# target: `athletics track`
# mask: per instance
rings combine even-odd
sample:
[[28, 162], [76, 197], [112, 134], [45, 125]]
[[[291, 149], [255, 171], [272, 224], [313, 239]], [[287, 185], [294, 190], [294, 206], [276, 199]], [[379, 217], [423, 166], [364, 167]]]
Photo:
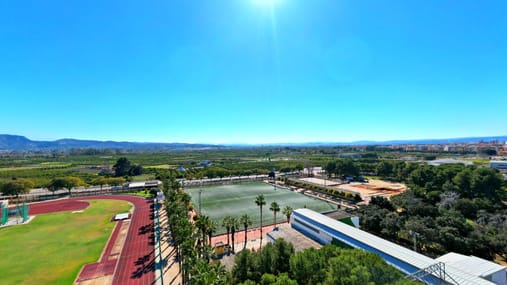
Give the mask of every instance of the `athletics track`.
[[108, 259], [122, 223], [116, 225], [111, 236], [99, 261], [85, 266], [76, 280], [84, 280], [95, 277], [114, 274], [112, 285], [150, 285], [154, 283], [154, 233], [153, 210], [153, 202], [140, 197], [116, 195], [112, 196], [92, 196], [64, 199], [52, 201], [34, 203], [30, 205], [29, 215], [33, 215], [63, 211], [73, 211], [85, 209], [90, 204], [84, 200], [97, 200], [101, 199], [112, 200], [120, 200], [129, 202], [134, 205], [134, 211], [132, 215], [126, 239], [122, 250], [119, 259]]

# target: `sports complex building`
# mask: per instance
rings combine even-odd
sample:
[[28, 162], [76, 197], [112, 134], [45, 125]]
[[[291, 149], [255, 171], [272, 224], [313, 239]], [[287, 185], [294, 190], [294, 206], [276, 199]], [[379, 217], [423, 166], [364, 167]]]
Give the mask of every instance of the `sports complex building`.
[[490, 163], [490, 167], [498, 170], [502, 173], [507, 174], [507, 161], [491, 161]]
[[435, 259], [426, 256], [371, 234], [308, 209], [298, 209], [293, 211], [290, 220], [291, 226], [305, 235], [322, 244], [343, 243], [351, 247], [365, 250], [379, 255], [389, 264], [393, 266], [410, 277], [428, 284], [491, 285], [507, 285], [506, 269], [502, 266], [474, 256], [466, 256], [454, 253], [450, 253]]

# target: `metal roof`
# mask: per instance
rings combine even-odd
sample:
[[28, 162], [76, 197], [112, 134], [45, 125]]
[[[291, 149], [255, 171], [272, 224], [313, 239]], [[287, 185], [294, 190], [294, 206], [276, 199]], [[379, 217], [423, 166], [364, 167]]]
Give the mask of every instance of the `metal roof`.
[[468, 256], [452, 252], [435, 259], [437, 260], [446, 263], [446, 265], [449, 265], [460, 268], [462, 270], [474, 275], [479, 276], [486, 277], [499, 271], [506, 271], [505, 267], [490, 261], [480, 258], [473, 256]]
[[[420, 269], [423, 269], [439, 262], [439, 261], [418, 253], [396, 244], [366, 232], [330, 218], [307, 208], [294, 210], [294, 212], [302, 215], [318, 223], [336, 230], [356, 240], [395, 258]], [[458, 268], [453, 265], [446, 264], [446, 273], [456, 281], [459, 285], [481, 285], [479, 284], [489, 285], [496, 284], [469, 273], [464, 269]], [[330, 232], [326, 234], [332, 235]]]

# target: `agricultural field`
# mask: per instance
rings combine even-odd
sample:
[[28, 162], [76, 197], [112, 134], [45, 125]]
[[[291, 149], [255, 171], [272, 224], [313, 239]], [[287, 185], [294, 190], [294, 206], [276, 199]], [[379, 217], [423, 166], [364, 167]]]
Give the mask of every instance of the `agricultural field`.
[[114, 214], [128, 211], [131, 207], [127, 202], [114, 200], [89, 200], [90, 206], [82, 212], [78, 213], [66, 212], [39, 215], [29, 224], [10, 227], [0, 228], [0, 257], [1, 284], [34, 284], [34, 280], [39, 284], [72, 284], [82, 266], [86, 264], [97, 261], [114, 227], [115, 223], [109, 221]]
[[[274, 224], [274, 217], [273, 212], [269, 210], [271, 202], [276, 201], [282, 210], [285, 206], [289, 206], [294, 209], [306, 207], [319, 212], [324, 212], [336, 209], [335, 205], [324, 201], [313, 198], [281, 188], [274, 190], [273, 186], [268, 184], [259, 182], [260, 183], [249, 183], [185, 189], [185, 191], [191, 195], [194, 208], [198, 211], [199, 199], [199, 192], [202, 188], [201, 201], [201, 205], [202, 213], [209, 216], [219, 224], [218, 233], [222, 233], [226, 231], [221, 227], [222, 219], [228, 215], [238, 217], [247, 214], [252, 218], [253, 226], [260, 226], [260, 214], [259, 207], [255, 204], [255, 200], [258, 195], [263, 194], [267, 203], [263, 208], [263, 225]], [[286, 218], [281, 211], [277, 213], [277, 222], [286, 221]]]

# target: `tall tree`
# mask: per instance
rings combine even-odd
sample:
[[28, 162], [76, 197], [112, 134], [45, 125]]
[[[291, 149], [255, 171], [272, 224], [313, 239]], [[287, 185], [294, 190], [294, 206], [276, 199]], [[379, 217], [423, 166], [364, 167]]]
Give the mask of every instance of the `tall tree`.
[[232, 224], [232, 217], [230, 216], [225, 216], [222, 222], [222, 227], [225, 227], [227, 236], [227, 244], [230, 245], [230, 241], [229, 236], [231, 230]]
[[118, 177], [124, 176], [128, 175], [130, 170], [132, 166], [131, 162], [125, 157], [120, 157], [114, 165], [113, 167], [115, 172], [115, 176]]
[[330, 161], [332, 162], [328, 162], [325, 167], [325, 170], [328, 176], [330, 177], [335, 173], [336, 169], [336, 162], [334, 161]]
[[244, 215], [240, 217], [240, 221], [243, 225], [244, 229], [244, 248], [246, 248], [247, 242], [247, 230], [250, 225], [252, 225], [252, 221], [249, 215], [248, 214], [244, 214]]
[[234, 254], [235, 250], [235, 234], [238, 229], [239, 229], [240, 223], [238, 219], [234, 217], [232, 217], [230, 221], [231, 225], [231, 231], [232, 247], [232, 251]]
[[286, 217], [288, 222], [290, 221], [290, 217], [293, 211], [293, 208], [289, 206], [285, 206], [282, 211], [282, 212]]
[[263, 232], [263, 221], [262, 216], [263, 218], [263, 212], [262, 210], [264, 205], [266, 205], [266, 202], [263, 194], [261, 194], [257, 196], [255, 202], [258, 207], [259, 205], [260, 211], [260, 235], [261, 233], [260, 241], [260, 245], [262, 248]]
[[213, 220], [210, 220], [210, 226], [209, 224], [207, 235], [208, 233], [208, 243], [211, 247], [211, 242], [213, 233], [217, 230], [218, 226], [217, 222]]
[[270, 206], [270, 210], [273, 211], [274, 215], [274, 226], [276, 229], [276, 219], [277, 211], [278, 213], [280, 211], [280, 207], [278, 203], [275, 201], [273, 201]]
[[207, 234], [211, 225], [211, 220], [209, 216], [203, 215], [197, 215], [195, 221], [195, 225], [200, 232], [200, 234], [199, 239], [203, 246], [207, 245], [206, 244], [207, 238]]

